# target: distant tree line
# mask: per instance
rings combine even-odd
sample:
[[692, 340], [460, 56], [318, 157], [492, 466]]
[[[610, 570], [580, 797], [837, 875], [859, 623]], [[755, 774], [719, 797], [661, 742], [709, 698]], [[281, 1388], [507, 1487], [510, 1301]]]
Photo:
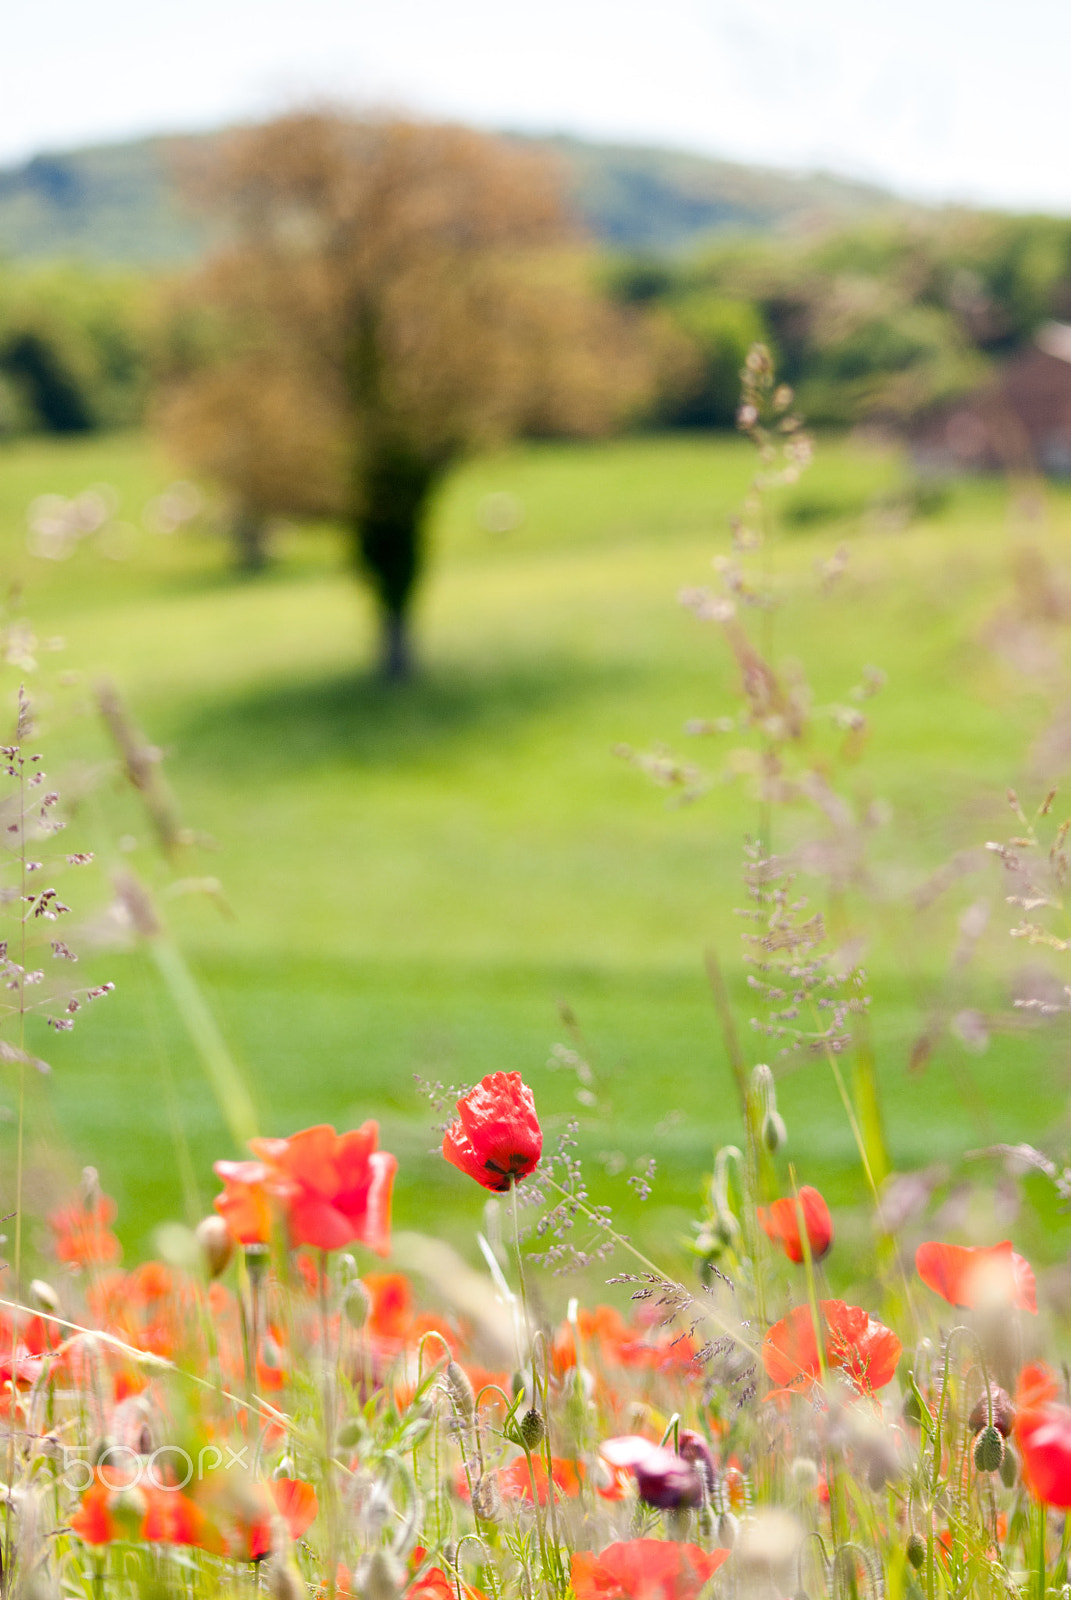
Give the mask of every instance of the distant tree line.
[[[872, 416], [895, 422], [975, 385], [990, 362], [1021, 347], [1046, 318], [1071, 318], [1071, 221], [951, 211], [865, 221], [815, 238], [738, 239], [681, 257], [572, 251], [572, 272], [583, 270], [611, 301], [647, 313], [647, 329], [662, 328], [662, 359], [648, 367], [646, 385], [614, 419], [616, 426], [671, 428], [732, 426], [743, 356], [756, 338], [766, 340], [811, 422], [836, 426]], [[200, 358], [220, 333], [216, 313], [175, 292], [173, 277], [69, 264], [26, 267], [0, 263], [0, 438], [26, 432], [73, 432], [138, 424], [160, 384], [182, 366]], [[557, 430], [554, 418], [534, 405], [520, 430], [542, 436]]]
[[813, 239], [741, 240], [679, 260], [621, 255], [606, 268], [607, 287], [621, 301], [660, 310], [691, 346], [693, 365], [652, 407], [650, 421], [661, 426], [729, 426], [734, 419], [740, 362], [751, 340], [761, 338], [773, 348], [779, 371], [797, 390], [800, 407], [813, 424], [839, 426], [873, 418], [895, 424], [975, 386], [991, 362], [1020, 348], [1046, 319], [1071, 318], [1071, 220], [949, 211], [906, 215], [862, 223]]

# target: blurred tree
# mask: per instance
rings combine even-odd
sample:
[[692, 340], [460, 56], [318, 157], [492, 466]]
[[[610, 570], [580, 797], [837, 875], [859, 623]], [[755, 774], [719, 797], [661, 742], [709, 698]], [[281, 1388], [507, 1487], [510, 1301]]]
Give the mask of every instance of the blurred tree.
[[462, 128], [304, 112], [228, 138], [195, 184], [227, 218], [229, 242], [200, 273], [193, 290], [200, 303], [218, 309], [222, 331], [213, 357], [191, 364], [160, 412], [164, 427], [187, 461], [222, 480], [247, 518], [305, 510], [335, 512], [350, 524], [357, 562], [374, 590], [382, 621], [382, 667], [387, 676], [404, 677], [411, 669], [409, 613], [424, 557], [423, 527], [432, 490], [458, 455], [520, 430], [603, 430], [646, 390], [647, 355], [617, 314], [586, 287], [577, 269], [554, 169], [541, 157]]
[[661, 413], [670, 425], [689, 427], [702, 426], [727, 428], [734, 426], [740, 399], [741, 374], [749, 349], [756, 343], [768, 344], [770, 336], [760, 310], [748, 300], [730, 299], [696, 288], [674, 296], [667, 303], [670, 319], [689, 345], [693, 356], [691, 376], [682, 375], [668, 394]]
[[152, 308], [156, 299], [153, 283], [139, 274], [68, 265], [23, 267], [5, 266], [0, 270], [0, 375], [9, 393], [9, 404], [0, 423], [0, 432], [38, 430], [65, 433], [136, 422], [143, 404], [152, 342]]

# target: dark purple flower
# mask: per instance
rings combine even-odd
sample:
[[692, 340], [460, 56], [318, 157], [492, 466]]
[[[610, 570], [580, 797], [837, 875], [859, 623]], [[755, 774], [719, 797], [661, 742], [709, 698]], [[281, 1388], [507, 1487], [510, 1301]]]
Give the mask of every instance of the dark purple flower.
[[599, 1451], [611, 1465], [628, 1469], [635, 1475], [639, 1496], [646, 1504], [659, 1509], [673, 1510], [696, 1506], [702, 1503], [704, 1496], [704, 1483], [701, 1471], [694, 1461], [639, 1436], [622, 1436], [604, 1442]]

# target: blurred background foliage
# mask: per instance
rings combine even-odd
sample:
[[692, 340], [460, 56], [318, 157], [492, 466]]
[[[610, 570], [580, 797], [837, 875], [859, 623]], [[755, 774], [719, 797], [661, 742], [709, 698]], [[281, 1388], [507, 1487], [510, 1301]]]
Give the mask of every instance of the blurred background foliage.
[[[628, 427], [731, 426], [741, 354], [755, 338], [765, 338], [813, 423], [845, 427], [868, 419], [904, 423], [935, 402], [970, 390], [991, 363], [1024, 346], [1041, 322], [1071, 312], [1071, 224], [1063, 219], [906, 207], [879, 193], [832, 180], [796, 180], [724, 163], [561, 140], [516, 142], [556, 161], [565, 196], [586, 232], [585, 267], [574, 251], [572, 271], [600, 284], [610, 301], [644, 309], [679, 339], [678, 360], [650, 373], [645, 402], [622, 413]], [[226, 228], [218, 213], [188, 204], [189, 175], [217, 163], [224, 139], [159, 141], [49, 158], [0, 176], [0, 428], [4, 434], [114, 427], [142, 419], [157, 380], [206, 347], [208, 313], [175, 291], [178, 267], [217, 243]], [[528, 431], [554, 433], [554, 416], [532, 416]]]

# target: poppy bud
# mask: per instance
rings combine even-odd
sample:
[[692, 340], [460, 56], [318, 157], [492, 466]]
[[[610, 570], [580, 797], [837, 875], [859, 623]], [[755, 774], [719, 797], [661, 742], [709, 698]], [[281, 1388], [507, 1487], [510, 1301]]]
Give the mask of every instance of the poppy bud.
[[919, 1534], [913, 1532], [908, 1539], [906, 1547], [906, 1554], [909, 1564], [916, 1570], [921, 1570], [926, 1561], [927, 1549], [926, 1544]]
[[717, 1521], [715, 1539], [719, 1547], [731, 1550], [735, 1545], [739, 1530], [739, 1519], [732, 1512], [722, 1512]]
[[355, 1416], [345, 1420], [338, 1428], [337, 1437], [337, 1442], [340, 1448], [347, 1450], [354, 1449], [365, 1435], [366, 1428], [362, 1418]]
[[360, 1279], [356, 1279], [347, 1288], [343, 1301], [342, 1309], [347, 1319], [356, 1330], [363, 1328], [367, 1320], [371, 1307], [371, 1300], [368, 1290]]
[[472, 1384], [464, 1370], [458, 1363], [451, 1361], [445, 1370], [444, 1379], [445, 1384], [456, 1411], [466, 1425], [471, 1426], [475, 1421], [475, 1394]]
[[917, 1394], [912, 1390], [908, 1390], [902, 1405], [902, 1415], [905, 1421], [916, 1427], [921, 1426], [922, 1410]]
[[374, 1550], [368, 1565], [362, 1592], [366, 1600], [396, 1600], [405, 1588], [406, 1581], [404, 1572], [396, 1559], [387, 1549], [381, 1547]]
[[525, 1448], [529, 1451], [534, 1450], [541, 1442], [545, 1433], [545, 1428], [543, 1420], [537, 1409], [533, 1408], [525, 1412], [518, 1425], [518, 1437]]
[[32, 1298], [41, 1310], [53, 1313], [58, 1313], [60, 1306], [59, 1297], [50, 1284], [40, 1279], [34, 1279], [30, 1285], [30, 1293]]
[[700, 1475], [707, 1497], [714, 1493], [716, 1478], [716, 1468], [712, 1451], [704, 1438], [695, 1431], [688, 1429], [681, 1429], [679, 1435], [679, 1450], [682, 1458], [694, 1464]]
[[788, 1138], [786, 1124], [778, 1111], [772, 1110], [767, 1113], [763, 1120], [761, 1134], [763, 1144], [771, 1154], [775, 1154], [785, 1146]]
[[472, 1486], [472, 1507], [476, 1517], [485, 1520], [496, 1520], [501, 1508], [501, 1500], [496, 1479], [493, 1474], [484, 1473]]
[[210, 1279], [216, 1279], [226, 1270], [233, 1253], [233, 1238], [223, 1216], [216, 1214], [204, 1218], [195, 1228], [195, 1235], [206, 1273]]
[[136, 1540], [148, 1509], [148, 1505], [145, 1495], [136, 1485], [130, 1485], [118, 1490], [109, 1497], [108, 1512], [122, 1530], [127, 1539]]
[[271, 1560], [267, 1564], [265, 1583], [265, 1590], [271, 1600], [304, 1600], [306, 1593], [306, 1587], [293, 1562], [284, 1558]]
[[266, 1334], [260, 1343], [259, 1360], [265, 1367], [276, 1371], [281, 1369], [283, 1365], [283, 1353], [276, 1341]]
[[972, 1408], [969, 1419], [970, 1428], [976, 1433], [987, 1427], [990, 1421], [990, 1406], [992, 1425], [1006, 1439], [1011, 1433], [1015, 1420], [1015, 1408], [1007, 1392], [997, 1384], [990, 1384], [988, 1396], [984, 1393]]
[[1005, 1449], [1003, 1437], [995, 1426], [986, 1426], [978, 1434], [975, 1440], [973, 1453], [975, 1465], [978, 1471], [989, 1473], [998, 1471], [1003, 1462]]
[[804, 1493], [813, 1493], [818, 1487], [820, 1476], [817, 1464], [811, 1457], [797, 1457], [791, 1464], [791, 1475], [796, 1486]]
[[1004, 1455], [999, 1469], [1001, 1480], [1005, 1487], [1009, 1489], [1014, 1488], [1017, 1482], [1019, 1473], [1019, 1463], [1017, 1453], [1009, 1442], [1005, 1447]]

